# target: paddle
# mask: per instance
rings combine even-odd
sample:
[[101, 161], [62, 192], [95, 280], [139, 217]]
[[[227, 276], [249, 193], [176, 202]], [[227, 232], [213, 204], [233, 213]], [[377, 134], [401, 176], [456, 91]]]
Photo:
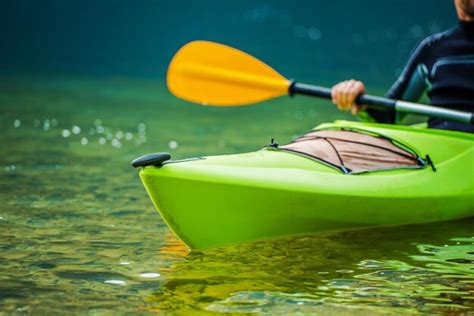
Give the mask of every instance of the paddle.
[[[252, 56], [239, 50], [222, 44], [206, 41], [194, 41], [183, 46], [174, 56], [169, 66], [167, 76], [167, 84], [170, 91], [176, 96], [185, 100], [205, 105], [220, 106], [242, 106], [286, 95], [300, 94], [331, 99], [331, 89], [292, 81], [285, 78], [269, 66]], [[357, 97], [357, 103], [375, 107], [385, 108], [403, 112], [441, 118], [470, 124], [474, 124], [474, 115], [471, 113], [380, 97], [364, 94]]]

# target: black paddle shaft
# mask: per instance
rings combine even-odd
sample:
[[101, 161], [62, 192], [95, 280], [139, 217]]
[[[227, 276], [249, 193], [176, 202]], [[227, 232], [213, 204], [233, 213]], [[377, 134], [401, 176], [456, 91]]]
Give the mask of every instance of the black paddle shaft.
[[[356, 103], [366, 105], [372, 107], [390, 109], [397, 111], [434, 117], [442, 118], [447, 120], [456, 121], [468, 124], [474, 124], [474, 114], [472, 113], [454, 110], [438, 107], [426, 105], [380, 97], [364, 94], [357, 96]], [[331, 94], [331, 89], [297, 82], [293, 82], [289, 88], [289, 95], [299, 94], [318, 97], [326, 99], [332, 99]]]

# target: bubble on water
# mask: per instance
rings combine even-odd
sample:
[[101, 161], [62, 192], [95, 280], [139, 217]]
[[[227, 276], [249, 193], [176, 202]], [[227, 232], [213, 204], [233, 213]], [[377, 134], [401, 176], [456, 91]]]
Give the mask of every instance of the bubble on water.
[[378, 38], [379, 38], [379, 34], [377, 30], [375, 29], [369, 29], [366, 34], [366, 36], [369, 42], [377, 42]]
[[156, 278], [160, 277], [160, 274], [158, 273], [148, 272], [150, 273], [141, 273], [140, 276], [144, 278]]
[[8, 166], [4, 169], [8, 172], [17, 170], [16, 169], [16, 166], [14, 165], [9, 165], [11, 166]]
[[397, 40], [398, 36], [398, 34], [395, 30], [389, 29], [391, 30], [386, 30], [385, 33], [385, 38], [390, 41], [393, 41]]
[[100, 143], [98, 144], [104, 145], [106, 143], [106, 139], [104, 137], [100, 137], [98, 141]]
[[176, 149], [178, 147], [178, 143], [175, 141], [173, 140], [169, 142], [168, 147], [171, 149]]
[[83, 145], [87, 145], [88, 143], [88, 139], [84, 137], [81, 139], [81, 144]]
[[322, 35], [321, 31], [318, 28], [314, 27], [310, 27], [307, 32], [308, 36], [311, 40], [316, 40], [314, 41], [321, 39]]
[[143, 123], [139, 123], [137, 127], [138, 131], [141, 132], [145, 132], [146, 128], [146, 125]]
[[118, 285], [125, 285], [126, 283], [125, 281], [121, 280], [107, 280], [103, 282], [107, 284]]
[[358, 33], [354, 33], [352, 36], [352, 40], [354, 45], [359, 46], [363, 44], [364, 42], [364, 38], [362, 34]]
[[103, 125], [102, 124], [102, 121], [100, 119], [96, 119], [94, 122], [94, 125], [99, 126]]
[[56, 127], [58, 124], [58, 120], [54, 118], [52, 119], [51, 120], [51, 125], [52, 127]]
[[111, 142], [112, 146], [116, 148], [121, 148], [122, 146], [121, 142], [117, 139], [114, 138]]
[[293, 32], [296, 37], [300, 38], [304, 38], [306, 36], [307, 32], [306, 27], [301, 25], [298, 25], [293, 27]]
[[139, 145], [146, 142], [147, 140], [146, 136], [142, 135], [140, 135], [136, 141], [136, 144]]
[[89, 131], [89, 135], [91, 135], [91, 136], [95, 134], [96, 132], [97, 131], [93, 128], [90, 128]]
[[105, 128], [103, 126], [99, 125], [97, 126], [96, 127], [96, 132], [99, 134], [101, 134], [105, 132]]
[[50, 129], [50, 120], [46, 119], [43, 124], [43, 130], [44, 130], [46, 131]]
[[39, 127], [41, 124], [40, 120], [38, 119], [34, 121], [34, 125], [35, 127]]
[[66, 138], [70, 136], [71, 134], [71, 133], [68, 129], [64, 129], [63, 131], [62, 129], [62, 137], [65, 137]]
[[133, 134], [129, 132], [125, 133], [125, 139], [128, 140], [132, 140], [133, 138]]
[[81, 132], [81, 128], [79, 126], [75, 125], [73, 125], [71, 130], [73, 134], [77, 134], [76, 135], [80, 133]]
[[113, 134], [109, 133], [107, 133], [106, 138], [106, 139], [110, 141], [111, 140], [114, 138]]
[[115, 137], [120, 140], [121, 139], [124, 137], [124, 133], [122, 131], [118, 131], [117, 133], [116, 131]]
[[418, 38], [423, 37], [424, 32], [423, 31], [422, 27], [419, 25], [416, 24], [412, 26], [410, 32], [411, 30], [411, 34], [414, 38]]
[[436, 21], [433, 21], [429, 27], [429, 33], [432, 34], [439, 33], [441, 31], [441, 27], [438, 25]]
[[14, 128], [19, 128], [21, 125], [21, 121], [18, 119], [16, 119], [13, 124]]
[[336, 272], [341, 273], [354, 273], [354, 270], [346, 269], [342, 269], [340, 270], [336, 270]]
[[132, 263], [125, 261], [123, 262], [118, 263], [121, 265], [129, 265]]

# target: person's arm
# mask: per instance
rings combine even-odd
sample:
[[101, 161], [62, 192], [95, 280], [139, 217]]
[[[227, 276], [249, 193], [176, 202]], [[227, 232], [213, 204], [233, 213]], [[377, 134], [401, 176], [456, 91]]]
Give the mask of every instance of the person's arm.
[[[376, 121], [384, 123], [394, 123], [396, 118], [395, 111], [391, 110], [367, 109], [363, 106], [355, 104], [355, 101], [358, 95], [365, 93], [365, 86], [363, 82], [352, 79], [336, 84], [332, 89], [332, 101], [340, 110], [351, 111], [354, 115], [358, 114], [362, 116], [366, 116], [368, 115]], [[418, 67], [426, 57], [429, 39], [426, 39], [415, 49], [403, 71], [397, 80], [392, 86], [385, 96], [389, 98], [398, 99], [404, 99], [407, 88], [410, 86]], [[417, 94], [420, 95], [422, 91], [421, 91]]]

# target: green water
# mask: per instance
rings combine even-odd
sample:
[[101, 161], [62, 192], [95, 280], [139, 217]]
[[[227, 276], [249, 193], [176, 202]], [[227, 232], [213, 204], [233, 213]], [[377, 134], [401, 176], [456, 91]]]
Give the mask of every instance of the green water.
[[149, 152], [169, 151], [174, 158], [255, 150], [268, 143], [273, 136], [282, 143], [321, 122], [350, 117], [337, 111], [327, 102], [302, 97], [281, 99], [249, 107], [224, 109], [191, 105], [169, 96], [162, 82], [118, 79], [98, 79], [70, 77], [26, 77], [0, 80], [0, 145], [0, 313], [60, 314], [65, 313], [140, 313], [171, 312], [185, 314], [192, 312], [267, 313], [340, 314], [474, 313], [474, 233], [472, 219], [451, 222], [281, 239], [207, 251], [203, 253], [189, 253], [182, 243], [173, 237], [153, 207], [130, 163], [133, 158]]

